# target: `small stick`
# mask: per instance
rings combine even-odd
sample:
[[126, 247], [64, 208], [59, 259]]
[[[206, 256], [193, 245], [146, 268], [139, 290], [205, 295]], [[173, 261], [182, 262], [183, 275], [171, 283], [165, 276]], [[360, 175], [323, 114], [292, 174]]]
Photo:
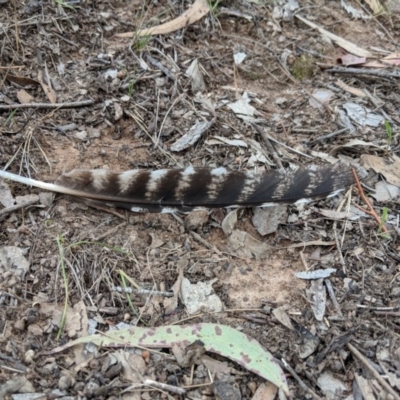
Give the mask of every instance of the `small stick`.
[[271, 141], [289, 150], [306, 158], [313, 159], [313, 157], [295, 149], [277, 140], [268, 134], [267, 132], [263, 131], [266, 136]]
[[371, 215], [374, 217], [377, 222], [378, 222], [379, 226], [382, 225], [382, 231], [386, 233], [388, 233], [388, 231], [384, 224], [381, 224], [381, 220], [375, 211], [365, 194], [363, 190], [357, 175], [356, 171], [353, 167], [352, 169], [356, 184], [361, 197], [367, 205], [369, 207]]
[[283, 358], [279, 364], [282, 364], [285, 369], [290, 373], [297, 382], [301, 388], [301, 389], [310, 394], [314, 399], [318, 400], [322, 400], [315, 392], [304, 383], [300, 377], [295, 371], [286, 361]]
[[33, 199], [26, 202], [21, 202], [20, 204], [8, 207], [1, 210], [0, 211], [0, 221], [2, 220], [4, 216], [12, 212], [19, 210], [19, 209], [31, 206], [39, 202], [39, 196], [37, 196], [37, 197]]
[[99, 210], [105, 212], [109, 213], [123, 220], [126, 220], [126, 218], [121, 214], [114, 210], [110, 207], [104, 207], [89, 200], [87, 200], [86, 203], [91, 207]]
[[350, 343], [347, 343], [347, 346], [354, 356], [359, 359], [359, 360], [371, 373], [374, 377], [384, 389], [385, 390], [392, 395], [395, 400], [400, 400], [400, 397], [394, 390], [382, 377], [371, 365], [368, 359], [357, 349]]
[[126, 225], [126, 222], [122, 222], [122, 223], [112, 228], [106, 232], [97, 237], [94, 238], [95, 243], [96, 242], [99, 242], [103, 240], [106, 237], [112, 234], [113, 234], [119, 230]]
[[136, 289], [131, 287], [127, 287], [115, 286], [111, 288], [111, 291], [119, 292], [120, 293], [129, 293], [129, 294], [133, 293], [141, 295], [151, 295], [165, 297], [173, 297], [174, 293], [172, 292], [158, 291], [151, 289]]
[[332, 284], [329, 279], [325, 279], [325, 283], [328, 293], [335, 308], [339, 315], [341, 316], [343, 315], [339, 304], [337, 300], [333, 289]]
[[372, 215], [372, 212], [368, 210], [367, 210], [363, 207], [356, 204], [354, 204], [355, 207], [364, 212], [367, 214]]
[[163, 383], [148, 379], [146, 379], [143, 383], [146, 385], [164, 390], [165, 390], [178, 394], [182, 395], [186, 393], [186, 389], [171, 385]]
[[175, 75], [171, 72], [158, 61], [149, 55], [147, 55], [146, 58], [148, 62], [159, 69], [170, 79], [174, 81], [177, 79]]
[[357, 304], [357, 308], [366, 309], [370, 311], [379, 312], [383, 312], [396, 310], [398, 308], [396, 307], [377, 307], [365, 305], [359, 304]]
[[0, 110], [24, 109], [32, 108], [39, 109], [55, 109], [72, 108], [93, 105], [95, 100], [83, 100], [75, 102], [57, 103], [30, 103], [20, 104], [18, 103], [10, 105], [0, 105]]
[[270, 141], [268, 136], [264, 130], [262, 129], [257, 125], [253, 123], [251, 124], [253, 128], [260, 134], [265, 143], [268, 150], [279, 168], [282, 169], [283, 167], [281, 160], [277, 154], [273, 146]]
[[196, 240], [202, 244], [207, 248], [213, 251], [219, 255], [222, 255], [221, 251], [214, 246], [209, 243], [205, 240], [199, 235], [195, 232], [194, 231], [190, 231], [190, 233], [194, 238]]
[[342, 252], [342, 248], [337, 232], [337, 220], [335, 220], [333, 225], [333, 229], [335, 238], [335, 242], [338, 253], [340, 263], [342, 266], [344, 273], [346, 273], [346, 265]]
[[309, 143], [309, 145], [312, 145], [318, 142], [326, 140], [334, 137], [349, 130], [349, 128], [345, 128], [338, 130], [321, 136], [316, 138]]
[[327, 68], [326, 72], [336, 73], [351, 74], [355, 74], [377, 76], [387, 78], [400, 78], [400, 73], [397, 71], [390, 72], [385, 70], [375, 69], [353, 68], [341, 67], [336, 67], [328, 69]]

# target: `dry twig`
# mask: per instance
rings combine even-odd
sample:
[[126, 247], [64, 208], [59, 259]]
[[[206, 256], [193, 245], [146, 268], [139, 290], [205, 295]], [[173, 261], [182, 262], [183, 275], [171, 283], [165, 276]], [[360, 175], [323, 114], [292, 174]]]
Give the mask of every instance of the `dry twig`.
[[15, 211], [19, 210], [19, 209], [28, 207], [34, 205], [39, 202], [39, 196], [37, 196], [37, 197], [26, 202], [23, 202], [19, 204], [5, 208], [1, 210], [0, 211], [0, 221], [2, 220], [4, 216]]
[[386, 78], [400, 78], [400, 72], [395, 70], [390, 71], [377, 69], [356, 68], [344, 67], [336, 67], [326, 70], [326, 72], [337, 73], [338, 73], [358, 75], [363, 75], [376, 76]]
[[315, 392], [304, 383], [300, 377], [290, 365], [283, 359], [278, 363], [290, 373], [297, 382], [301, 388], [303, 390], [308, 393], [316, 400], [322, 400]]
[[372, 366], [367, 358], [363, 356], [359, 350], [354, 347], [351, 343], [347, 343], [347, 346], [352, 353], [368, 370], [385, 390], [392, 395], [395, 400], [400, 400], [400, 397], [394, 390], [383, 378]]
[[262, 129], [257, 125], [252, 123], [253, 128], [260, 134], [267, 148], [274, 160], [277, 165], [280, 169], [284, 168], [281, 161], [280, 157], [277, 154], [273, 146], [270, 141], [268, 136], [264, 130]]
[[58, 109], [71, 108], [87, 106], [94, 104], [94, 100], [84, 100], [75, 102], [57, 103], [31, 103], [19, 104], [19, 103], [8, 105], [0, 105], [0, 110], [26, 109], [30, 108], [39, 109]]
[[329, 279], [325, 279], [325, 283], [328, 293], [333, 304], [337, 312], [340, 316], [343, 316], [340, 306], [336, 298], [332, 284], [330, 280]]
[[369, 212], [374, 218], [378, 223], [380, 226], [382, 225], [382, 231], [386, 233], [389, 233], [387, 229], [384, 224], [380, 224], [382, 223], [380, 218], [375, 211], [369, 200], [366, 196], [363, 190], [358, 177], [355, 169], [353, 167], [353, 173], [357, 187], [358, 190], [361, 197], [367, 205], [368, 206], [370, 211]]

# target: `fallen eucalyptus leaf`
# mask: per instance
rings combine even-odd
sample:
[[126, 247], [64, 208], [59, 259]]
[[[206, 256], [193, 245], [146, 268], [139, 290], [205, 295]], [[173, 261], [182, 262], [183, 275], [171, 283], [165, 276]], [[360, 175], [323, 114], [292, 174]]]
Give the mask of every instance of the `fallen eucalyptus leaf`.
[[170, 348], [174, 345], [179, 344], [183, 346], [187, 346], [199, 340], [203, 343], [206, 350], [226, 357], [236, 362], [248, 370], [273, 383], [284, 391], [289, 396], [289, 391], [284, 373], [271, 354], [259, 344], [256, 340], [237, 330], [228, 326], [208, 323], [201, 323], [187, 326], [164, 326], [152, 328], [133, 327], [129, 329], [110, 331], [103, 335], [98, 334], [79, 338], [66, 344], [53, 349], [49, 354], [57, 353], [78, 344], [90, 342], [102, 347], [125, 347], [130, 346], [134, 347], [163, 348]]

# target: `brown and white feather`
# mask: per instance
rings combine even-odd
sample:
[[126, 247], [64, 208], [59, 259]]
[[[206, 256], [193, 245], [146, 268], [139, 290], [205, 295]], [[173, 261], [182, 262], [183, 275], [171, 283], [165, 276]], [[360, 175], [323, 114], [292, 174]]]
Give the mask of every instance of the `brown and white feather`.
[[187, 211], [199, 207], [241, 207], [265, 206], [278, 203], [293, 203], [328, 197], [349, 186], [354, 183], [353, 173], [350, 167], [341, 164], [332, 166], [281, 170], [271, 170], [260, 173], [248, 171], [228, 171], [225, 167], [213, 168], [202, 168], [188, 167], [184, 169], [164, 169], [152, 171], [144, 170], [133, 170], [120, 173], [106, 170], [75, 170], [61, 175], [54, 184], [46, 183], [6, 172], [0, 170], [0, 177], [49, 190], [137, 211], [163, 212], [175, 210]]

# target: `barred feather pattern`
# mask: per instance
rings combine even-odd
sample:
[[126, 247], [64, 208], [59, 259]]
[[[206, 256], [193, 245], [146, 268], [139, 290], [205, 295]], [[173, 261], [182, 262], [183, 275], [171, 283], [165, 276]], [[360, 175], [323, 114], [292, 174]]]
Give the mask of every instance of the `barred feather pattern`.
[[54, 184], [47, 183], [0, 171], [0, 177], [49, 190], [91, 200], [97, 203], [106, 204], [139, 212], [163, 212], [188, 211], [200, 207], [214, 208], [219, 207], [263, 207], [278, 203], [294, 204], [332, 196], [355, 182], [351, 168], [342, 164], [331, 166], [281, 170], [271, 170], [260, 173], [249, 171], [228, 171], [225, 167], [213, 168], [201, 168], [189, 167], [182, 169], [164, 169], [152, 171], [144, 170], [132, 170], [119, 173], [107, 170], [75, 170], [61, 175]]

